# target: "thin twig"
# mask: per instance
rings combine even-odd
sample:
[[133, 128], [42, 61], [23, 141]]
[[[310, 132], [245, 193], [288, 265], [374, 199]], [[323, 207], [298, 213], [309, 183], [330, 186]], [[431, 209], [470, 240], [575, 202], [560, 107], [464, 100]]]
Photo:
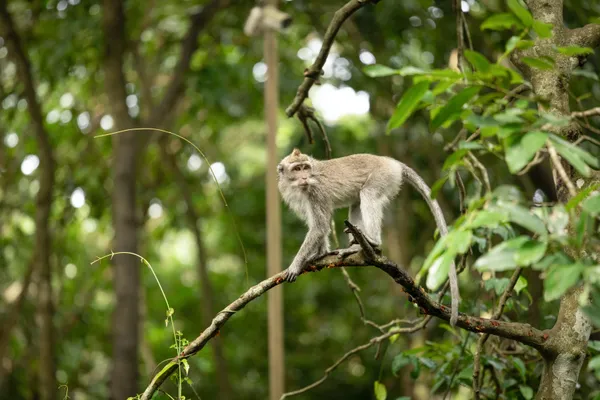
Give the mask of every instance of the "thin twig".
[[372, 338], [370, 341], [347, 352], [331, 366], [325, 370], [323, 377], [309, 385], [297, 390], [285, 393], [280, 399], [283, 400], [283, 399], [307, 392], [322, 384], [335, 369], [337, 368], [346, 360], [351, 356], [374, 345], [379, 344], [383, 341], [394, 335], [402, 333], [413, 333], [423, 328], [425, 320], [424, 319], [421, 323], [410, 328], [399, 328], [391, 330], [380, 336]]
[[600, 147], [600, 141], [597, 140], [586, 135], [582, 135], [572, 144], [577, 145], [583, 142], [584, 141], [588, 141]]
[[533, 160], [525, 166], [522, 170], [517, 173], [517, 175], [521, 176], [526, 174], [530, 169], [536, 165], [537, 165], [544, 161], [545, 158], [544, 155], [539, 155], [542, 153], [538, 151], [535, 155]]
[[[434, 317], [444, 320], [449, 322], [451, 315], [450, 308], [438, 302], [427, 293], [424, 288], [416, 284], [406, 271], [385, 257], [377, 255], [372, 259], [367, 258], [364, 251], [342, 257], [335, 255], [328, 255], [313, 261], [304, 269], [303, 274], [320, 271], [326, 268], [353, 267], [363, 267], [374, 266], [387, 274], [398, 284], [402, 286], [410, 301], [417, 305], [422, 314], [427, 315], [422, 322], [424, 327]], [[154, 377], [141, 396], [141, 400], [149, 400], [156, 391], [171, 374], [176, 371], [181, 360], [186, 359], [201, 351], [204, 347], [219, 331], [233, 315], [244, 308], [247, 304], [261, 296], [269, 290], [285, 282], [282, 277], [283, 271], [251, 287], [244, 293], [216, 315], [209, 326], [176, 357], [171, 361]], [[545, 350], [548, 334], [525, 323], [508, 322], [472, 316], [460, 312], [456, 326], [472, 332], [493, 334], [508, 339], [514, 340], [539, 350]]]
[[491, 187], [490, 183], [489, 176], [485, 167], [472, 153], [473, 152], [468, 152], [468, 155], [471, 160], [479, 170], [480, 171], [486, 187], [487, 192], [490, 193], [491, 191]]
[[573, 183], [569, 178], [565, 170], [562, 165], [556, 150], [548, 139], [547, 144], [546, 143], [550, 156], [551, 160], [553, 164], [564, 183], [566, 185], [570, 195], [572, 197], [576, 196], [577, 191]]
[[570, 116], [577, 118], [582, 118], [590, 116], [600, 115], [600, 107], [594, 107], [596, 108], [588, 109], [588, 110], [572, 112]]
[[[479, 377], [481, 366], [480, 360], [484, 345], [490, 335], [485, 332], [478, 340], [474, 354], [473, 371], [473, 391], [475, 400], [480, 400], [480, 392], [481, 384]], [[507, 287], [501, 296], [497, 307], [491, 318], [494, 319], [499, 319], [502, 314], [506, 303], [510, 297], [515, 286], [522, 271], [522, 267], [519, 267], [514, 271]]]
[[446, 399], [452, 388], [452, 383], [456, 376], [458, 372], [466, 347], [469, 341], [471, 336], [471, 332], [468, 332], [464, 340], [458, 357], [457, 358], [456, 364], [453, 373], [450, 378], [450, 380], [448, 384], [448, 387], [444, 395], [444, 400]]
[[335, 12], [332, 20], [325, 33], [320, 51], [315, 61], [310, 67], [305, 70], [304, 76], [304, 80], [297, 90], [297, 93], [291, 104], [286, 110], [286, 115], [291, 118], [298, 110], [300, 106], [307, 97], [310, 89], [313, 85], [320, 77], [325, 63], [336, 36], [344, 21], [348, 18], [355, 12], [367, 4], [375, 4], [380, 0], [351, 0], [341, 8]]

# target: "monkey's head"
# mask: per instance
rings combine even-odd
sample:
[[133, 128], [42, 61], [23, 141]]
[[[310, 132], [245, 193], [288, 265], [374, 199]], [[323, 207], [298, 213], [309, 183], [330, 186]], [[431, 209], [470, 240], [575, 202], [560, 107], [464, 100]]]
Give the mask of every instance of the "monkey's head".
[[303, 154], [296, 147], [291, 154], [282, 159], [278, 166], [278, 175], [280, 184], [287, 184], [294, 188], [298, 188], [304, 190], [308, 189], [311, 185], [317, 183], [313, 175], [313, 160], [310, 156]]

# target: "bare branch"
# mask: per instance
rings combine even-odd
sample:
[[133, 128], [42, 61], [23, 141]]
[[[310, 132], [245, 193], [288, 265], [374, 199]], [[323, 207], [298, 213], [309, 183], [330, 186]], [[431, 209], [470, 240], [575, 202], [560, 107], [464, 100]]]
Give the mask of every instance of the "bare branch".
[[180, 97], [184, 87], [183, 83], [191, 61], [192, 56], [198, 47], [198, 36], [217, 12], [228, 5], [229, 0], [212, 0], [199, 11], [192, 15], [189, 29], [182, 41], [179, 60], [173, 71], [171, 80], [160, 103], [153, 109], [148, 121], [145, 125], [152, 126], [156, 126], [168, 116], [175, 106]]
[[322, 70], [334, 41], [336, 36], [344, 21], [350, 17], [355, 12], [367, 4], [371, 3], [376, 4], [380, 0], [351, 0], [341, 8], [335, 12], [332, 20], [325, 33], [320, 51], [315, 61], [304, 73], [304, 80], [299, 87], [291, 105], [286, 110], [286, 115], [291, 118], [298, 110], [301, 105], [307, 97], [310, 89], [317, 80], [321, 76]]
[[566, 186], [568, 190], [571, 197], [576, 197], [577, 191], [573, 183], [570, 179], [562, 165], [556, 150], [552, 144], [547, 140], [547, 146], [551, 160], [562, 180]]
[[[474, 399], [478, 400], [480, 392], [480, 384], [479, 375], [481, 367], [480, 359], [484, 344], [488, 339], [490, 335], [486, 333], [479, 338], [474, 355], [473, 382]], [[515, 286], [522, 271], [522, 267], [518, 267], [514, 272], [508, 285], [500, 298], [497, 309], [492, 316], [493, 319], [497, 319], [501, 317], [506, 303], [510, 297]]]
[[572, 112], [571, 115], [572, 117], [581, 118], [582, 118], [590, 116], [600, 115], [600, 107], [596, 107], [588, 110]]
[[396, 328], [380, 336], [372, 338], [369, 342], [359, 346], [347, 352], [331, 366], [326, 369], [323, 377], [311, 384], [295, 391], [285, 393], [280, 399], [280, 400], [307, 392], [322, 384], [329, 376], [332, 372], [351, 356], [374, 345], [379, 345], [383, 341], [394, 335], [402, 333], [413, 333], [424, 328], [427, 319], [423, 319], [419, 324], [409, 328]]
[[[361, 267], [374, 266], [388, 274], [394, 281], [404, 287], [404, 291], [409, 295], [409, 301], [418, 305], [422, 314], [442, 319], [446, 321], [450, 320], [451, 310], [433, 299], [423, 288], [415, 283], [408, 273], [386, 258], [375, 254], [373, 259], [367, 259], [362, 251], [343, 258], [335, 255], [327, 255], [310, 263], [304, 270], [303, 274], [319, 271], [326, 268], [353, 267]], [[282, 278], [284, 271], [265, 280], [250, 288], [243, 294], [214, 317], [210, 325], [175, 358], [164, 367], [153, 379], [141, 397], [142, 400], [149, 400], [153, 394], [161, 385], [177, 368], [179, 362], [197, 353], [207, 344], [210, 339], [219, 334], [221, 327], [228, 321], [231, 316], [242, 309], [250, 302], [274, 287], [285, 282]], [[469, 331], [481, 333], [488, 333], [514, 340], [537, 349], [544, 349], [548, 334], [544, 331], [539, 330], [526, 323], [518, 323], [482, 318], [459, 313], [457, 326]], [[423, 321], [429, 321], [428, 317]]]

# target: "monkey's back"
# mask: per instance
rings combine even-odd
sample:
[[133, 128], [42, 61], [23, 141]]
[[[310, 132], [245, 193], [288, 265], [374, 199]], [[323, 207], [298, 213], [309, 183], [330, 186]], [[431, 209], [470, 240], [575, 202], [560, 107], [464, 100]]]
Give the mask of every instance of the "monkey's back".
[[321, 187], [326, 188], [328, 197], [332, 199], [334, 208], [347, 207], [360, 201], [360, 191], [373, 191], [390, 198], [394, 197], [398, 192], [402, 183], [402, 164], [396, 160], [389, 157], [380, 156], [364, 153], [366, 154], [357, 154], [321, 161], [315, 166], [315, 174], [323, 184]]

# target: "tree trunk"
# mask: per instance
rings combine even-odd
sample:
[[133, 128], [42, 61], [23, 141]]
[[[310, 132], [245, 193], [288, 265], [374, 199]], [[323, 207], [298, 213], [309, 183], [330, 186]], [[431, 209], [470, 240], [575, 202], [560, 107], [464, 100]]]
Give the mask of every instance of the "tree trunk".
[[[563, 0], [528, 0], [527, 4], [534, 18], [553, 25], [553, 37], [545, 39], [537, 38], [533, 48], [517, 52], [513, 55], [512, 60], [531, 81], [535, 94], [549, 102], [548, 111], [561, 116], [570, 116], [568, 90], [571, 73], [578, 65], [577, 58], [558, 54], [553, 50], [554, 46], [574, 45], [596, 47], [600, 44], [600, 26], [589, 25], [585, 27], [571, 30], [564, 26], [563, 17]], [[588, 318], [579, 307], [578, 298], [581, 293], [581, 288], [572, 288], [561, 300], [559, 313], [556, 324], [549, 332], [549, 338], [542, 352], [544, 367], [536, 399], [572, 399], [581, 367], [585, 358], [587, 345], [591, 331], [591, 324]], [[551, 70], [542, 70], [529, 67], [519, 60], [526, 55], [539, 57], [544, 55], [554, 57], [557, 66]], [[579, 134], [579, 127], [574, 123], [556, 132], [573, 142]], [[565, 182], [556, 181], [558, 200], [565, 203], [570, 197]], [[563, 163], [571, 178], [578, 179], [574, 170], [568, 164]], [[590, 181], [586, 179], [582, 190], [589, 185]]]
[[[116, 297], [112, 329], [113, 363], [111, 371], [110, 393], [113, 400], [122, 400], [137, 393], [138, 379], [139, 298], [140, 272], [140, 263], [138, 259], [129, 255], [118, 255], [113, 258], [114, 265], [113, 280]], [[114, 237], [113, 248], [114, 252], [137, 252], [138, 244], [136, 214], [136, 195], [135, 190], [137, 149], [134, 131], [113, 136], [114, 153], [113, 158], [113, 178], [114, 184], [112, 198]], [[104, 66], [106, 91], [109, 99], [109, 108], [117, 129], [126, 129], [134, 126], [126, 105], [125, 79], [122, 69], [125, 41], [123, 5], [120, 0], [105, 0], [103, 24], [105, 39], [105, 61]]]
[[38, 310], [37, 321], [39, 328], [39, 355], [40, 391], [42, 400], [53, 400], [57, 397], [56, 366], [54, 347], [54, 330], [53, 321], [54, 311], [52, 295], [52, 270], [50, 262], [51, 244], [49, 229], [49, 223], [52, 201], [52, 194], [55, 177], [55, 161], [48, 133], [44, 127], [42, 110], [35, 91], [35, 86], [28, 57], [22, 46], [19, 36], [16, 30], [5, 0], [0, 0], [0, 16], [3, 26], [3, 30], [17, 66], [19, 76], [24, 86], [24, 96], [26, 100], [37, 143], [39, 156], [39, 189], [37, 194], [35, 220], [36, 229], [35, 236], [35, 268], [38, 275]]

